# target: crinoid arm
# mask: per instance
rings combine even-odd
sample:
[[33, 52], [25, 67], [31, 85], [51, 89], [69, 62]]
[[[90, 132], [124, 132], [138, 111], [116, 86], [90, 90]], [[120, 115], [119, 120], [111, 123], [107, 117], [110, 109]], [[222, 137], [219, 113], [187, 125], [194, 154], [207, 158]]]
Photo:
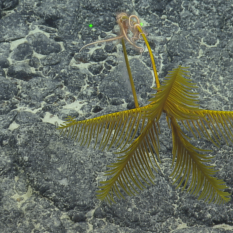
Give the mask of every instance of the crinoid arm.
[[82, 146], [86, 145], [89, 146], [93, 138], [95, 141], [95, 147], [98, 143], [100, 149], [104, 150], [108, 145], [108, 150], [114, 145], [118, 148], [122, 149], [129, 143], [131, 143], [137, 133], [139, 133], [145, 127], [146, 121], [144, 115], [148, 106], [133, 109], [101, 116], [95, 118], [78, 121], [71, 117], [68, 117], [66, 121], [57, 128], [61, 131], [61, 135], [65, 135], [75, 140], [77, 139], [80, 145]]
[[198, 119], [188, 120], [183, 120], [182, 123], [185, 128], [192, 133], [195, 138], [199, 137], [201, 138], [203, 137], [210, 141], [215, 145], [219, 147], [221, 143], [221, 140], [223, 140], [228, 144], [229, 142], [233, 143], [233, 111], [222, 111], [208, 110], [200, 109], [197, 111], [192, 112], [198, 116]]
[[[177, 188], [179, 188], [185, 180], [182, 191], [188, 184], [187, 192], [188, 192], [196, 196], [199, 195], [198, 200], [203, 199], [209, 203], [213, 202], [218, 204], [227, 203], [230, 199], [230, 193], [222, 191], [227, 188], [227, 187], [224, 181], [212, 176], [218, 171], [213, 169], [214, 166], [207, 165], [204, 163], [209, 163], [213, 157], [208, 156], [205, 152], [210, 152], [210, 150], [206, 150], [198, 148], [194, 146], [187, 140], [187, 136], [183, 133], [178, 124], [174, 118], [170, 118], [170, 124], [172, 131], [173, 149], [172, 153], [173, 155], [173, 159], [172, 166], [175, 162], [174, 170], [170, 176], [175, 179], [173, 183], [179, 182]], [[191, 182], [188, 183], [189, 178], [191, 178]]]
[[[187, 68], [179, 66], [179, 67], [170, 72], [165, 78], [164, 84], [160, 88], [156, 88], [158, 91], [151, 100], [151, 107], [146, 116], [150, 119], [153, 119], [157, 111], [157, 115], [160, 114], [157, 110], [162, 109], [167, 116], [168, 126], [172, 129], [173, 151], [173, 165], [175, 162], [175, 168], [171, 175], [173, 179], [175, 179], [174, 183], [179, 182], [177, 189], [185, 181], [183, 189], [188, 185], [189, 187], [187, 191], [196, 196], [199, 195], [199, 199], [203, 199], [209, 202], [214, 202], [219, 204], [227, 202], [230, 200], [230, 194], [224, 191], [227, 187], [224, 181], [218, 179], [212, 176], [217, 172], [211, 165], [206, 165], [206, 163], [210, 163], [212, 158], [213, 158], [204, 153], [211, 152], [208, 150], [203, 150], [192, 145], [189, 141], [189, 139], [179, 126], [178, 121], [194, 134], [195, 130], [199, 135], [203, 134], [208, 139], [213, 142], [214, 142], [209, 133], [210, 131], [216, 141], [220, 140], [220, 135], [231, 140], [233, 139], [233, 135], [230, 130], [233, 125], [233, 112], [203, 110], [199, 109], [197, 92], [193, 91], [196, 87], [189, 77]], [[190, 177], [191, 179], [191, 183], [187, 184]], [[193, 123], [194, 129], [191, 126]]]
[[[111, 168], [111, 169], [105, 172], [107, 176], [112, 176], [111, 178], [105, 181], [101, 181], [102, 186], [99, 186], [100, 190], [97, 191], [97, 198], [103, 201], [104, 200], [111, 204], [113, 201], [115, 204], [114, 195], [116, 195], [119, 199], [124, 197], [122, 191], [129, 195], [134, 195], [138, 193], [137, 189], [141, 190], [146, 187], [145, 185], [154, 184], [153, 179], [155, 179], [155, 175], [153, 174], [153, 170], [157, 171], [156, 167], [160, 169], [157, 161], [161, 162], [159, 156], [159, 141], [158, 137], [159, 133], [159, 126], [157, 122], [153, 121], [148, 121], [146, 125], [139, 136], [128, 148], [115, 153], [121, 155], [117, 160], [117, 162], [107, 166]], [[154, 151], [157, 155], [157, 159], [154, 154]], [[154, 163], [156, 166], [155, 168]]]

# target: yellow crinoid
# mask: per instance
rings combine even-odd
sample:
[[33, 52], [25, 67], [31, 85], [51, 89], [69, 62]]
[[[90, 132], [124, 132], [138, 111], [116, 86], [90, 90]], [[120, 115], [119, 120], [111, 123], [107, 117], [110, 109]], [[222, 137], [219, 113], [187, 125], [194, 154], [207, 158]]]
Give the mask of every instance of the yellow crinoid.
[[[98, 144], [100, 149], [109, 149], [114, 146], [117, 151], [115, 154], [119, 155], [116, 162], [107, 166], [111, 169], [105, 172], [109, 179], [102, 181], [97, 192], [97, 198], [110, 202], [115, 202], [114, 195], [120, 198], [124, 198], [123, 190], [127, 195], [134, 195], [138, 193], [138, 189], [141, 190], [151, 183], [155, 178], [153, 171], [159, 169], [159, 120], [162, 113], [166, 115], [168, 126], [172, 132], [173, 154], [172, 165], [174, 168], [170, 176], [174, 179], [174, 183], [178, 183], [177, 188], [181, 186], [189, 192], [210, 203], [212, 202], [220, 204], [230, 201], [230, 193], [224, 191], [227, 187], [224, 181], [218, 179], [213, 175], [218, 171], [205, 163], [210, 163], [213, 157], [208, 156], [209, 150], [198, 148], [194, 146], [190, 143], [190, 139], [181, 128], [181, 125], [195, 137], [205, 138], [219, 147], [222, 137], [227, 143], [229, 141], [233, 142], [233, 136], [232, 132], [233, 124], [233, 111], [226, 111], [204, 110], [199, 108], [198, 101], [198, 94], [192, 91], [198, 87], [193, 83], [189, 77], [187, 68], [179, 66], [178, 68], [172, 70], [165, 78], [164, 84], [160, 86], [157, 76], [156, 69], [154, 69], [157, 86], [155, 94], [148, 105], [129, 110], [114, 113], [80, 121], [70, 117], [58, 128], [63, 133], [74, 139], [77, 139], [80, 144], [89, 146], [92, 139], [95, 139], [95, 146]], [[141, 34], [144, 39], [151, 56], [153, 56], [146, 38], [146, 36], [140, 26], [138, 17], [121, 14], [117, 20], [122, 30], [122, 38], [129, 40], [134, 44]], [[132, 38], [127, 37], [128, 30], [132, 30], [133, 36]], [[152, 58], [152, 64], [155, 68], [154, 60]]]

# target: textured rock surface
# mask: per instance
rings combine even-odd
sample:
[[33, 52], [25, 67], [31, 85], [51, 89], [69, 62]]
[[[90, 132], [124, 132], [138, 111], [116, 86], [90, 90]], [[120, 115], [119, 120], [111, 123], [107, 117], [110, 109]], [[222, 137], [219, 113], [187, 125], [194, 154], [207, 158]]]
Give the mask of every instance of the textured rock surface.
[[[78, 146], [77, 143], [59, 135], [55, 125], [60, 123], [69, 115], [82, 119], [134, 108], [133, 99], [121, 76], [125, 75], [121, 62], [123, 58], [118, 52], [122, 47], [115, 42], [96, 44], [79, 52], [80, 48], [85, 44], [117, 35], [115, 13], [125, 11], [139, 15], [143, 24], [153, 51], [161, 82], [168, 72], [179, 65], [189, 67], [193, 80], [199, 86], [200, 102], [201, 108], [220, 110], [233, 110], [232, 77], [233, 39], [233, 2], [224, 0], [138, 0], [132, 1], [110, 0], [74, 0], [66, 1], [52, 0], [48, 1], [30, 0], [0, 0], [0, 225], [1, 233], [18, 232], [49, 232], [138, 233], [154, 232], [195, 233], [222, 233], [233, 232], [233, 210], [232, 201], [223, 206], [209, 205], [186, 193], [176, 189], [168, 175], [172, 172], [171, 163], [171, 133], [163, 116], [161, 120], [160, 153], [162, 170], [156, 176], [155, 184], [142, 191], [135, 197], [127, 197], [110, 206], [96, 199], [95, 194], [99, 181], [105, 179], [104, 174], [107, 165], [116, 160], [112, 150], [106, 151]], [[127, 45], [130, 62], [140, 106], [147, 105], [154, 83], [149, 55], [145, 51], [142, 56]], [[217, 176], [221, 179], [225, 180], [231, 193], [233, 186], [233, 154], [232, 145], [227, 145], [223, 142], [221, 148], [216, 148], [207, 141], [194, 141], [195, 145], [214, 150], [211, 155], [215, 155], [214, 163], [219, 171]], [[92, 22], [93, 28], [87, 27]], [[143, 46], [143, 42], [138, 43]]]

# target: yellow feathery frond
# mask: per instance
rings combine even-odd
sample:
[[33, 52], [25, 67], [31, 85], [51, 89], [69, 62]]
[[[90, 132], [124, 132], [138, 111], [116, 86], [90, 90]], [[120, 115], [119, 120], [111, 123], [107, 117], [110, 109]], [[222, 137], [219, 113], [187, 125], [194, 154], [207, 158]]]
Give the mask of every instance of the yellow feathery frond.
[[133, 140], [138, 130], [145, 128], [146, 120], [143, 116], [149, 106], [145, 106], [145, 107], [133, 109], [101, 116], [91, 119], [84, 120], [78, 121], [71, 117], [68, 117], [66, 121], [57, 128], [61, 130], [61, 134], [65, 134], [71, 138], [78, 139], [78, 142], [83, 146], [87, 144], [89, 146], [92, 139], [95, 138], [95, 147], [99, 142], [99, 148], [105, 149], [108, 144], [108, 149], [114, 145], [122, 149], [129, 143]]
[[204, 164], [210, 162], [213, 157], [209, 157], [205, 154], [200, 154], [204, 152], [209, 152], [209, 150], [205, 150], [195, 147], [190, 143], [188, 142], [187, 137], [181, 130], [176, 120], [172, 117], [170, 120], [172, 130], [173, 150], [172, 152], [173, 156], [173, 160], [172, 165], [174, 164], [175, 158], [177, 158], [175, 168], [170, 176], [175, 180], [173, 184], [175, 183], [182, 177], [177, 187], [178, 189], [186, 177], [186, 180], [182, 190], [184, 190], [187, 184], [189, 178], [191, 175], [191, 182], [187, 191], [196, 196], [199, 194], [199, 200], [204, 199], [205, 201], [214, 202], [220, 204], [230, 201], [230, 193], [222, 191], [222, 190], [227, 188], [224, 181], [218, 179], [212, 176], [218, 171], [213, 169], [214, 166], [208, 166]]
[[[208, 121], [205, 122], [211, 132], [213, 132], [212, 134], [214, 138], [215, 138], [218, 145], [220, 145], [219, 139], [220, 141], [222, 137], [228, 145], [229, 139], [232, 143], [233, 141], [233, 136], [232, 132], [233, 128], [233, 111], [223, 111], [205, 110], [201, 110], [197, 113], [200, 114]], [[217, 138], [218, 136], [218, 140]]]
[[123, 189], [126, 194], [130, 195], [134, 195], [139, 192], [137, 192], [136, 187], [140, 189], [145, 188], [143, 184], [140, 179], [149, 185], [148, 180], [153, 184], [152, 178], [153, 180], [155, 177], [151, 169], [150, 165], [157, 171], [151, 159], [151, 155], [152, 156], [157, 167], [159, 168], [157, 161], [154, 155], [154, 150], [156, 153], [159, 161], [160, 161], [159, 154], [159, 140], [158, 136], [159, 132], [159, 125], [154, 121], [148, 121], [146, 126], [143, 130], [140, 135], [128, 148], [117, 153], [118, 154], [123, 154], [123, 156], [118, 157], [118, 162], [117, 162], [107, 166], [113, 168], [105, 172], [107, 176], [112, 175], [112, 178], [106, 181], [99, 182], [104, 186], [99, 186], [100, 190], [97, 191], [97, 198], [108, 201], [111, 205], [111, 202], [115, 202], [113, 196], [114, 192], [119, 199], [124, 197], [120, 189]]
[[203, 136], [217, 146], [220, 146], [220, 139], [224, 139], [227, 145], [229, 141], [233, 142], [233, 132], [232, 134], [233, 126], [233, 111], [226, 111], [204, 110], [200, 109], [196, 111], [189, 111], [191, 112], [197, 116], [198, 116], [198, 119], [192, 120], [185, 120], [181, 121], [185, 128], [192, 133], [195, 138], [197, 138], [197, 134], [200, 138], [203, 137]]
[[190, 77], [187, 74], [188, 72], [186, 67], [179, 66], [178, 68], [174, 69], [165, 77], [165, 81], [163, 85], [158, 88], [153, 88], [158, 91], [149, 101], [151, 101], [151, 106], [150, 110], [146, 115], [146, 117], [154, 119], [157, 114], [159, 119], [162, 112], [163, 111], [179, 120], [186, 119], [195, 119], [199, 118], [194, 114], [191, 114], [186, 111], [182, 111], [184, 107], [189, 110], [198, 110], [198, 94], [191, 92], [192, 89], [197, 87], [186, 77]]
[[[175, 183], [179, 181], [177, 188], [185, 181], [183, 191], [188, 184], [189, 178], [191, 181], [187, 191], [206, 201], [218, 203], [224, 203], [230, 200], [230, 194], [222, 190], [227, 188], [224, 182], [212, 176], [218, 171], [205, 164], [211, 162], [211, 158], [206, 155], [208, 151], [195, 147], [188, 141], [189, 139], [181, 129], [178, 123], [179, 122], [196, 137], [204, 137], [219, 146], [221, 138], [233, 141], [232, 124], [233, 116], [233, 112], [205, 110], [199, 109], [197, 93], [192, 91], [196, 87], [188, 77], [186, 68], [180, 66], [170, 72], [165, 79], [164, 85], [154, 89], [158, 91], [147, 106], [110, 114], [94, 118], [81, 121], [77, 121], [70, 117], [65, 123], [58, 128], [64, 133], [73, 138], [78, 139], [80, 145], [90, 145], [91, 140], [95, 137], [95, 147], [99, 142], [99, 148], [105, 149], [108, 144], [108, 149], [113, 146], [117, 147], [121, 151], [114, 154], [121, 154], [116, 163], [109, 164], [110, 170], [106, 171], [106, 176], [112, 176], [108, 180], [100, 182], [102, 185], [97, 192], [97, 198], [108, 201], [109, 203], [114, 202], [114, 194], [119, 198], [124, 198], [122, 191], [129, 195], [134, 195], [138, 193], [136, 188], [141, 189], [145, 188], [145, 184], [153, 183], [155, 177], [151, 168], [156, 169], [152, 162], [151, 156], [159, 169], [157, 161], [154, 154], [156, 153], [159, 161], [159, 126], [158, 122], [162, 113], [166, 114], [168, 125], [172, 129], [173, 151], [173, 164], [175, 163], [174, 169], [171, 175]], [[139, 136], [135, 140], [136, 132]]]
[[[153, 153], [150, 143], [151, 143], [158, 156], [158, 137], [155, 125], [158, 121], [163, 111], [170, 116], [171, 109], [174, 101], [176, 105], [185, 106], [188, 104], [190, 109], [195, 109], [196, 104], [191, 101], [191, 92], [187, 91], [194, 86], [191, 84], [183, 77], [187, 72], [184, 67], [179, 66], [178, 68], [173, 70], [170, 75], [166, 78], [165, 85], [158, 88], [159, 92], [157, 92], [152, 100], [151, 104], [147, 105], [147, 108], [141, 108], [144, 113], [142, 117], [148, 120], [146, 127], [141, 131], [141, 135], [125, 150], [120, 150], [124, 155], [118, 158], [118, 162], [111, 165], [114, 168], [106, 173], [114, 176], [109, 180], [101, 182], [105, 186], [100, 186], [97, 197], [102, 200], [107, 199], [110, 203], [110, 200], [114, 202], [113, 194], [115, 193], [118, 198], [123, 196], [121, 192], [118, 188], [118, 184], [128, 195], [134, 194], [136, 191], [130, 181], [131, 180], [138, 187], [142, 188], [132, 175], [133, 174], [128, 172], [130, 168], [133, 170], [135, 166], [130, 165], [132, 159], [135, 158], [139, 161], [141, 161], [140, 166], [137, 167], [137, 171], [140, 177], [145, 180], [146, 176], [142, 175], [146, 171], [143, 166], [143, 165], [147, 168], [151, 178], [155, 177], [152, 174], [146, 158], [150, 158], [148, 152]], [[178, 109], [176, 112], [179, 112], [179, 116], [182, 116], [197, 119], [195, 115], [188, 114]], [[179, 90], [184, 100], [178, 98], [175, 101], [173, 96], [176, 95]], [[138, 176], [134, 171], [134, 175], [140, 183]], [[129, 182], [130, 186], [127, 186], [126, 180]], [[146, 177], [153, 183], [149, 176]], [[150, 140], [147, 140], [149, 136]]]

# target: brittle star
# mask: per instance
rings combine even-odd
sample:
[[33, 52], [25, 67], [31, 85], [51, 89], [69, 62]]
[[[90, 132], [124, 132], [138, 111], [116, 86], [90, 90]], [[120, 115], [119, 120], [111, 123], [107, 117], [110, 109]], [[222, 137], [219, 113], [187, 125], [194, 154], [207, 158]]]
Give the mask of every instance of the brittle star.
[[[139, 18], [135, 15], [131, 15], [129, 18], [128, 15], [125, 13], [119, 13], [116, 18], [117, 20], [117, 22], [120, 28], [120, 34], [119, 36], [104, 40], [102, 40], [90, 43], [82, 47], [79, 52], [85, 48], [86, 47], [94, 44], [99, 43], [107, 42], [117, 40], [124, 38], [132, 45], [139, 50], [141, 54], [144, 50], [142, 47], [138, 47], [135, 43], [136, 40], [140, 39], [139, 37], [141, 33], [137, 30], [138, 25], [141, 29]], [[130, 26], [130, 29], [133, 34], [132, 41], [128, 36], [129, 31], [128, 30]], [[136, 18], [137, 22], [138, 23], [133, 22], [132, 18]], [[131, 19], [133, 23], [133, 26], [131, 25]]]
[[[140, 23], [140, 22], [139, 18], [135, 15], [131, 15], [129, 18], [129, 23], [130, 29], [133, 34], [133, 37], [130, 39], [134, 39], [131, 41], [134, 42], [136, 40], [140, 39], [140, 36], [142, 33], [140, 33], [137, 27], [140, 27], [142, 31], [142, 29]], [[137, 22], [136, 24], [132, 19], [133, 18], [134, 18], [135, 18]], [[147, 33], [143, 32], [144, 33], [143, 34], [147, 35]], [[131, 25], [131, 22], [133, 22], [133, 25]]]

